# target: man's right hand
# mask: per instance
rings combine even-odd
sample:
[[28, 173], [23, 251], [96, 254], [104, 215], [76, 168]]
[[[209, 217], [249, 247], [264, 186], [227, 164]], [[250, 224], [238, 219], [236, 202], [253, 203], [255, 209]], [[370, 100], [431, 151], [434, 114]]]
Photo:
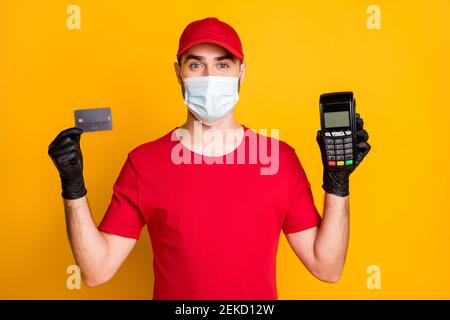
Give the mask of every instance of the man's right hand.
[[83, 173], [83, 161], [80, 146], [80, 136], [83, 132], [83, 130], [75, 127], [61, 131], [57, 136], [50, 144], [48, 148], [48, 153], [59, 172], [62, 188], [62, 197], [65, 199], [77, 199], [86, 195], [87, 191], [84, 184]]

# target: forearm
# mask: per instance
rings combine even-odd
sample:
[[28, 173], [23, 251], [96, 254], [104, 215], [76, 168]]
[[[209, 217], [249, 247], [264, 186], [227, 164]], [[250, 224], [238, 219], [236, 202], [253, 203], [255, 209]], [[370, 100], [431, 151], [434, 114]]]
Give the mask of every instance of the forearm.
[[314, 250], [317, 272], [321, 274], [326, 278], [337, 281], [340, 276], [344, 265], [349, 239], [349, 204], [348, 197], [342, 197], [329, 193], [325, 193], [325, 199], [323, 217], [321, 225], [317, 232], [317, 236], [314, 245]]
[[73, 200], [64, 199], [64, 205], [66, 217], [66, 223], [67, 231], [71, 247], [77, 264], [80, 268], [86, 284], [90, 285], [94, 285], [99, 282], [104, 282], [103, 277], [108, 274], [105, 270], [108, 253], [108, 246], [106, 241], [96, 226], [92, 218], [87, 198], [86, 196]]
[[[325, 199], [323, 217], [320, 227], [310, 233], [310, 240], [307, 244], [307, 250], [308, 254], [304, 254], [304, 259], [310, 270], [319, 278], [326, 281], [335, 282], [339, 279], [343, 269], [347, 252], [349, 237], [349, 194], [350, 176], [369, 152], [372, 147], [368, 143], [368, 135], [367, 131], [363, 129], [364, 121], [357, 112], [355, 116], [356, 131], [352, 140], [354, 144], [353, 157], [353, 166], [348, 167], [344, 166], [332, 168], [325, 165], [323, 175], [323, 182], [322, 187], [325, 191]], [[322, 130], [318, 130], [316, 140], [321, 151], [322, 161], [325, 164], [328, 162], [326, 143]], [[333, 99], [341, 99], [339, 92], [334, 94]], [[334, 140], [332, 148], [336, 147], [341, 144]]]

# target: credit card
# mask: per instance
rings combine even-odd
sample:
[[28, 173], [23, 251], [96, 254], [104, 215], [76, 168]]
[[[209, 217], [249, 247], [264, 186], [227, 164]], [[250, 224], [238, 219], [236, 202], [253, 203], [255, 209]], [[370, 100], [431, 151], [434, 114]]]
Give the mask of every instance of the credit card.
[[111, 108], [94, 108], [92, 109], [83, 109], [74, 111], [75, 122], [75, 126], [81, 129], [85, 132], [99, 131], [108, 130], [112, 130], [112, 123]]

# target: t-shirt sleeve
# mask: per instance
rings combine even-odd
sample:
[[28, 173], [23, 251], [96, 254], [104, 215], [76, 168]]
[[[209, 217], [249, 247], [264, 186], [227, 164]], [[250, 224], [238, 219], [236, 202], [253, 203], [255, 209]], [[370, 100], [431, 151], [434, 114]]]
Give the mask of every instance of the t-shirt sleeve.
[[129, 155], [128, 156], [115, 183], [113, 187], [113, 193], [111, 201], [103, 218], [98, 227], [99, 230], [124, 237], [138, 239], [140, 235], [142, 228], [145, 224], [145, 221], [138, 204], [138, 188], [137, 177], [135, 169]]
[[288, 209], [282, 227], [285, 234], [293, 233], [311, 228], [320, 225], [321, 218], [315, 205], [310, 185], [305, 172], [293, 148], [290, 148], [286, 166], [288, 178]]

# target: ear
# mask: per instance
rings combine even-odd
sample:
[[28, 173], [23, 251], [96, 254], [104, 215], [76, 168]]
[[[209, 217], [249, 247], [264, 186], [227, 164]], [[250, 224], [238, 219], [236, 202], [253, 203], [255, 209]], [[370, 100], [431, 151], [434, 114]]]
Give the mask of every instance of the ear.
[[174, 67], [177, 78], [180, 85], [182, 85], [182, 74], [180, 65], [176, 62], [174, 62]]
[[243, 82], [245, 77], [246, 63], [244, 63], [246, 62], [242, 63], [240, 67], [241, 67], [240, 85], [242, 85]]

